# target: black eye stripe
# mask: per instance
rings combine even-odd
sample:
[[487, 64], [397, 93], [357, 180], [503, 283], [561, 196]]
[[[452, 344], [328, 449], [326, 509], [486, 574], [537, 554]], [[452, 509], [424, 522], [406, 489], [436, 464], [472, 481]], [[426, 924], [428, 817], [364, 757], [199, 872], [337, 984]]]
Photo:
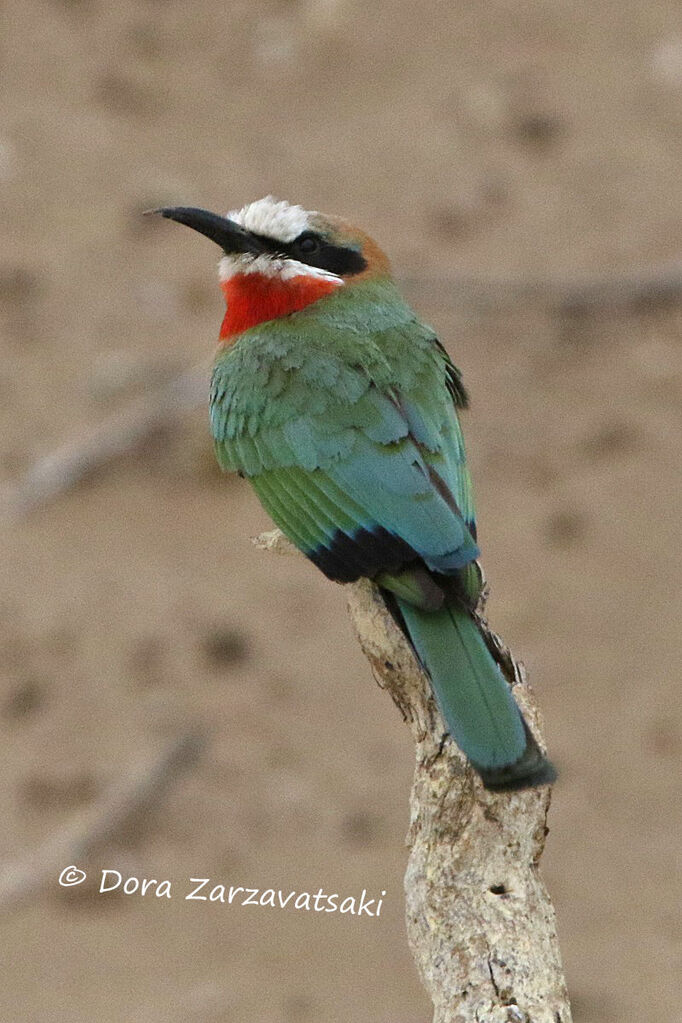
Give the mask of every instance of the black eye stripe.
[[[340, 276], [351, 276], [359, 273], [366, 269], [368, 263], [357, 249], [341, 246], [336, 246], [326, 241], [323, 237], [312, 232], [305, 232], [296, 239], [288, 243], [280, 242], [275, 239], [260, 235], [253, 235], [265, 248], [274, 255], [280, 255], [300, 261], [317, 268], [327, 270]], [[314, 239], [318, 244], [316, 251], [307, 253], [299, 248], [300, 242], [307, 239]]]

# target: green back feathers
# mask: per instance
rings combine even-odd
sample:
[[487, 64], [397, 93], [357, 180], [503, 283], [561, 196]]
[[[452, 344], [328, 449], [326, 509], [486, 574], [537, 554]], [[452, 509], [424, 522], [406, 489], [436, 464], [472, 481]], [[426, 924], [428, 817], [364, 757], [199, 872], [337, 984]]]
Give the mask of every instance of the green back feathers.
[[521, 787], [550, 780], [552, 770], [537, 747], [467, 608], [475, 604], [480, 588], [472, 491], [457, 410], [467, 403], [459, 375], [430, 328], [420, 323], [389, 280], [366, 280], [347, 286], [294, 314], [252, 328], [219, 354], [211, 386], [211, 422], [220, 465], [246, 475], [275, 523], [332, 579], [345, 582], [367, 575], [395, 595], [408, 634], [431, 679], [450, 731], [490, 787]]
[[[389, 280], [369, 280], [340, 290], [296, 314], [263, 324], [244, 333], [233, 347], [222, 351], [215, 366], [211, 396], [211, 417], [218, 458], [223, 468], [248, 475], [275, 522], [309, 553], [314, 546], [330, 541], [337, 529], [350, 536], [361, 530], [386, 532], [399, 539], [431, 568], [445, 571], [461, 567], [478, 555], [472, 536], [473, 505], [461, 431], [453, 403], [453, 382], [459, 378], [430, 328], [420, 323]], [[390, 567], [400, 560], [393, 550]], [[301, 481], [300, 473], [316, 475]]]

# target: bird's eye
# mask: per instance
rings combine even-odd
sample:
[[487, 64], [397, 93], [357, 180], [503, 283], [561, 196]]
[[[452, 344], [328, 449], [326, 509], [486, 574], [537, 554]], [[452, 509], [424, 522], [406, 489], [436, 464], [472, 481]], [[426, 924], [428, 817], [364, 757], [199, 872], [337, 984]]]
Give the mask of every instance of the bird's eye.
[[298, 251], [302, 254], [308, 256], [312, 255], [318, 252], [320, 248], [319, 240], [314, 235], [307, 235], [298, 240], [297, 245]]

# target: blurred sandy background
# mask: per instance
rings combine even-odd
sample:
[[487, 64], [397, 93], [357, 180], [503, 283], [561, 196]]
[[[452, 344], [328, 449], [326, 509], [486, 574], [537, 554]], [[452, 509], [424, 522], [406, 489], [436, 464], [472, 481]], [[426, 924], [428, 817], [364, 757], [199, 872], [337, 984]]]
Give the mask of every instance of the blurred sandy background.
[[[225, 210], [268, 192], [355, 219], [381, 240], [419, 311], [433, 324], [464, 373], [474, 401], [466, 423], [494, 624], [528, 665], [543, 708], [551, 751], [560, 768], [543, 871], [555, 900], [567, 974], [578, 1023], [671, 1023], [679, 1019], [680, 920], [674, 873], [679, 846], [680, 725], [678, 696], [680, 351], [679, 248], [682, 219], [682, 25], [675, 5], [621, 0], [439, 2], [312, 0], [227, 4], [142, 0], [9, 0], [3, 6], [0, 165], [4, 230], [0, 264], [0, 481], [11, 487], [37, 458], [80, 437], [202, 358], [209, 363], [222, 312], [213, 248], [198, 235], [139, 216], [151, 204], [184, 203]], [[203, 406], [158, 431], [86, 482], [3, 529], [0, 610], [2, 862], [29, 866], [37, 849], [51, 868], [44, 883], [3, 913], [0, 1019], [11, 1021], [182, 1023], [427, 1023], [430, 1011], [406, 948], [401, 893], [412, 749], [395, 709], [375, 685], [350, 633], [342, 592], [305, 563], [257, 552], [248, 539], [269, 525], [246, 484], [214, 470]], [[135, 821], [112, 826], [100, 847], [60, 862], [178, 883], [174, 900], [60, 891], [47, 843], [106, 801], [112, 788], [198, 726], [209, 733], [201, 758], [175, 774]], [[380, 920], [190, 903], [179, 898], [189, 875], [262, 888], [388, 893]]]

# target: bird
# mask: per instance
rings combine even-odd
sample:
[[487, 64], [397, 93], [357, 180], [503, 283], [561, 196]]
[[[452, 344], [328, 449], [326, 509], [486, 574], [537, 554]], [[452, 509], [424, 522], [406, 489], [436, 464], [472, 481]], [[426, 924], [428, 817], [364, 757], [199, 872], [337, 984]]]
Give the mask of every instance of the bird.
[[423, 323], [400, 293], [386, 255], [366, 232], [339, 218], [268, 196], [223, 215], [198, 207], [165, 207], [152, 211], [201, 233], [222, 249], [217, 272], [226, 303], [210, 390], [210, 421], [216, 455], [222, 469], [245, 477], [275, 524], [328, 579], [345, 584], [365, 577], [375, 583], [427, 674], [448, 731], [487, 789], [500, 791], [530, 788], [554, 782], [556, 770], [537, 742], [484, 639], [475, 611], [483, 586], [473, 495], [460, 419], [469, 399], [461, 375], [432, 328]]

